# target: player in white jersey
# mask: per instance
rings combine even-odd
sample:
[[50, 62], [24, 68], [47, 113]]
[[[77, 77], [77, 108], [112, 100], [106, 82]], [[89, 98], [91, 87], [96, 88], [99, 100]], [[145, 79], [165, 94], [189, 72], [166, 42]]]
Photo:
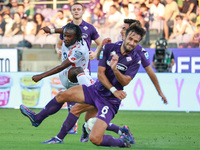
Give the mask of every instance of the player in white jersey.
[[35, 75], [31, 78], [36, 82], [37, 82], [43, 78], [54, 74], [59, 73], [60, 79], [63, 85], [67, 89], [71, 87], [79, 84], [83, 84], [88, 86], [92, 84], [94, 82], [90, 76], [89, 77], [89, 72], [87, 68], [89, 60], [89, 51], [86, 42], [81, 38], [82, 33], [79, 27], [76, 25], [69, 23], [64, 27], [63, 38], [64, 36], [64, 41], [62, 47], [62, 63], [54, 68], [48, 71], [38, 75]]
[[78, 85], [78, 82], [74, 83], [68, 80], [68, 74], [69, 70], [73, 67], [81, 67], [83, 70], [86, 76], [88, 76], [91, 80], [91, 77], [89, 75], [89, 71], [87, 67], [88, 66], [89, 58], [88, 48], [86, 43], [84, 40], [80, 42], [77, 41], [75, 44], [68, 47], [67, 48], [63, 42], [62, 47], [62, 62], [66, 60], [67, 59], [73, 64], [69, 66], [65, 69], [59, 73], [59, 76], [62, 83], [65, 88], [67, 89], [73, 86]]

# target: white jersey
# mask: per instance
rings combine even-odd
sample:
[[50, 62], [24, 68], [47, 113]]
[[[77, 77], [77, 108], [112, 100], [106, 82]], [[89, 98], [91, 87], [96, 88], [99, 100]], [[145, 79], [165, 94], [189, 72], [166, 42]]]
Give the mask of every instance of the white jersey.
[[70, 68], [75, 67], [79, 67], [83, 68], [85, 74], [88, 75], [89, 75], [88, 65], [89, 61], [89, 50], [86, 42], [83, 39], [83, 42], [77, 42], [73, 45], [68, 47], [66, 47], [63, 41], [62, 46], [62, 61], [66, 60], [67, 58], [70, 62], [74, 63], [59, 73], [60, 79], [63, 85], [67, 88], [68, 86], [66, 82], [68, 82], [68, 72]]

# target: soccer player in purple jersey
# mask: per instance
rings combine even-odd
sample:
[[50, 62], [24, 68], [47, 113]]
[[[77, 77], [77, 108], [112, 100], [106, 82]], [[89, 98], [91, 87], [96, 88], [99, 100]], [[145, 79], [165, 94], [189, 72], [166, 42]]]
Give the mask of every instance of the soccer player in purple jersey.
[[112, 44], [107, 44], [104, 46], [102, 59], [100, 59], [98, 66], [98, 80], [92, 85], [88, 87], [84, 85], [75, 86], [67, 90], [59, 92], [45, 107], [40, 113], [36, 114], [32, 112], [27, 108], [21, 104], [20, 108], [23, 114], [30, 118], [30, 121], [34, 124], [40, 124], [44, 119], [60, 110], [64, 102], [69, 102], [84, 103], [92, 105], [98, 109], [97, 118], [98, 118], [90, 134], [90, 141], [94, 144], [100, 146], [108, 146], [129, 147], [131, 146], [126, 135], [122, 134], [118, 140], [110, 135], [103, 135], [110, 122], [118, 111], [121, 101], [125, 98], [127, 94], [123, 91], [123, 87], [130, 83], [136, 74], [141, 64], [141, 60], [137, 53], [134, 50], [137, 45], [141, 40], [145, 34], [145, 30], [139, 26], [133, 23], [126, 32], [126, 37], [122, 45]]
[[[84, 13], [84, 8], [82, 4], [80, 3], [74, 3], [71, 7], [71, 12], [73, 19], [72, 23], [79, 26], [82, 32], [82, 37], [86, 42], [89, 49], [89, 59], [91, 60], [95, 59], [96, 56], [101, 46], [101, 42], [102, 42], [100, 37], [94, 26], [86, 22], [82, 19], [82, 17]], [[50, 28], [46, 26], [47, 27], [40, 28], [42, 29], [47, 33], [60, 33], [60, 37], [59, 41], [57, 45], [57, 47], [61, 47], [63, 40], [63, 28], [59, 28], [51, 29]], [[95, 52], [91, 51], [90, 50], [91, 44], [93, 39], [96, 44], [97, 44], [97, 48]], [[76, 104], [72, 102], [68, 102], [67, 104], [68, 106], [68, 110], [71, 111], [72, 107]], [[72, 129], [70, 132], [71, 134], [73, 133], [77, 133], [77, 123]], [[86, 118], [88, 118], [89, 114], [93, 112], [89, 112], [87, 113], [86, 114]], [[78, 108], [78, 104], [75, 109], [74, 107], [74, 111], [76, 109], [80, 109], [82, 108]], [[58, 51], [58, 53], [60, 56], [62, 52], [60, 51]], [[88, 67], [90, 70], [90, 63], [89, 61]], [[83, 107], [82, 105], [81, 107]]]
[[[141, 63], [154, 85], [158, 93], [161, 97], [164, 103], [167, 104], [167, 100], [163, 93], [161, 89], [157, 78], [150, 64], [148, 52], [138, 44], [134, 50], [135, 51], [136, 51], [141, 58]], [[120, 33], [121, 33], [122, 37], [122, 41], [117, 42], [117, 44], [122, 45], [122, 44], [125, 39], [125, 35], [126, 31], [132, 23], [133, 23], [137, 20], [129, 19], [125, 19], [124, 22], [124, 24]], [[100, 52], [98, 52], [97, 59], [99, 58]]]
[[[95, 52], [91, 51], [89, 51], [90, 53], [90, 60], [91, 60], [95, 59], [99, 48], [101, 47], [101, 42], [102, 42], [100, 37], [94, 26], [86, 22], [82, 19], [82, 17], [84, 13], [84, 9], [82, 4], [80, 3], [74, 3], [71, 7], [71, 13], [74, 21], [70, 22], [79, 26], [83, 34], [82, 37], [87, 43], [89, 50], [93, 39], [96, 44], [97, 44], [97, 48]], [[62, 37], [63, 29], [64, 28], [60, 28], [50, 29], [49, 27], [45, 26], [46, 27], [40, 28], [42, 29], [47, 33], [60, 33], [60, 39], [57, 45], [57, 47], [61, 48], [62, 44], [63, 36]], [[57, 52], [61, 54], [61, 51]]]

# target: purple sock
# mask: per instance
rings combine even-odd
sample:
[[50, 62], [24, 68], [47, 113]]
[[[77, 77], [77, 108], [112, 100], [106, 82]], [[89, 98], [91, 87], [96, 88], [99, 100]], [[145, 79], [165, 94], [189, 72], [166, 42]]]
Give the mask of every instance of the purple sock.
[[110, 123], [109, 124], [106, 130], [111, 131], [112, 131], [118, 134], [118, 132], [120, 128], [120, 127], [114, 124]]
[[69, 113], [71, 109], [76, 103], [72, 102], [67, 102], [68, 109]]
[[103, 140], [101, 144], [99, 145], [102, 146], [110, 146], [114, 147], [119, 146], [120, 147], [124, 147], [124, 145], [123, 141], [122, 141], [119, 139], [117, 139], [113, 137], [110, 135], [104, 135], [103, 138]]
[[63, 103], [58, 103], [55, 98], [55, 96], [40, 112], [35, 116], [35, 120], [40, 123], [46, 118], [50, 115], [51, 115], [57, 112], [62, 107]]
[[66, 119], [63, 124], [61, 129], [57, 136], [58, 138], [63, 139], [64, 139], [64, 138], [67, 134], [72, 128], [75, 124], [77, 121], [79, 117], [76, 116], [70, 112], [69, 113]]

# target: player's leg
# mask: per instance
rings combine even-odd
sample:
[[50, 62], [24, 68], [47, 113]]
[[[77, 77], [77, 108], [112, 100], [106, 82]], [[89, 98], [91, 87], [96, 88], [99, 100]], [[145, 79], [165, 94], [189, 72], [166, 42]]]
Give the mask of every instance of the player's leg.
[[33, 125], [36, 124], [38, 126], [44, 119], [60, 110], [64, 102], [69, 102], [84, 103], [85, 101], [82, 86], [80, 85], [78, 86], [76, 86], [64, 91], [59, 92], [43, 109], [37, 114], [31, 111], [26, 107], [23, 105], [20, 106], [20, 109], [22, 113], [30, 119]]
[[90, 109], [91, 109], [95, 107], [87, 104], [80, 104], [76, 103], [69, 113], [61, 128], [60, 132], [54, 137], [49, 140], [42, 142], [43, 143], [49, 143], [47, 144], [54, 143], [62, 143], [62, 142], [65, 137], [76, 123], [78, 119], [81, 114], [82, 113]]
[[[124, 134], [127, 135], [129, 140], [131, 144], [134, 144], [135, 143], [134, 138], [132, 134], [129, 129], [129, 127], [125, 125], [126, 126], [121, 127], [116, 125], [112, 123], [109, 123], [107, 128], [106, 129], [106, 130], [115, 132], [116, 134], [120, 135]], [[85, 114], [85, 122], [87, 122], [87, 120], [88, 120], [93, 117], [96, 117], [97, 113], [98, 110], [95, 108], [93, 109], [88, 110]], [[88, 140], [89, 135], [88, 134], [86, 131], [85, 127], [85, 123], [82, 126], [82, 133], [81, 137], [80, 142], [87, 142]]]
[[94, 87], [95, 86], [88, 86], [90, 87], [83, 86], [83, 88], [85, 99], [85, 103], [95, 106], [98, 110], [97, 117], [98, 118], [93, 127], [89, 138], [93, 144], [101, 146], [110, 146], [129, 147], [130, 145], [130, 143], [126, 135], [122, 135], [122, 137], [121, 139], [117, 139], [113, 137], [110, 135], [104, 135], [104, 133], [109, 123], [113, 118], [117, 112], [121, 101], [116, 100], [119, 102], [115, 104], [110, 103], [110, 101], [113, 101], [113, 98], [109, 99], [109, 97], [105, 99], [104, 97], [100, 96]]
[[[85, 116], [85, 121], [86, 123], [90, 118], [95, 117], [96, 117], [97, 111], [98, 110], [94, 107], [86, 111]], [[87, 132], [85, 127], [85, 123], [82, 125], [82, 134], [80, 140], [80, 142], [87, 142], [89, 138], [89, 134]]]
[[[122, 137], [121, 135], [120, 139], [115, 138], [110, 135], [104, 135], [104, 133], [108, 125], [104, 120], [98, 118], [93, 127], [89, 137], [90, 141], [94, 144], [100, 146], [104, 146], [117, 147], [115, 146], [122, 147], [130, 147], [130, 142], [129, 144], [128, 138], [127, 136], [122, 134]], [[107, 119], [108, 121], [110, 117], [108, 117]], [[105, 111], [105, 106], [102, 110], [104, 109]], [[106, 115], [106, 117], [109, 113], [109, 112]]]
[[[89, 86], [94, 82], [90, 76], [89, 77], [91, 78], [88, 78], [88, 75], [86, 75], [83, 69], [84, 68], [78, 67], [73, 67], [69, 69], [68, 74], [68, 78], [70, 82], [69, 81], [68, 88], [75, 86], [73, 85], [77, 83], [80, 85], [84, 85]], [[77, 125], [78, 119], [77, 121], [73, 127], [69, 132], [71, 134], [75, 134], [77, 133], [78, 125], [78, 123]], [[68, 102], [67, 104], [68, 108], [69, 113], [73, 107], [76, 104], [72, 102]]]

